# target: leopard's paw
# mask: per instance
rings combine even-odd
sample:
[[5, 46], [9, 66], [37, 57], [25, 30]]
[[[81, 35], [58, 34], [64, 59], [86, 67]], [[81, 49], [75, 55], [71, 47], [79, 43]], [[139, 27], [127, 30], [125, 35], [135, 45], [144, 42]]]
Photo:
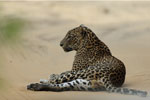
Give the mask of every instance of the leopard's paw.
[[30, 90], [37, 91], [41, 91], [43, 87], [43, 85], [39, 83], [33, 83], [28, 85], [27, 84], [27, 89]]

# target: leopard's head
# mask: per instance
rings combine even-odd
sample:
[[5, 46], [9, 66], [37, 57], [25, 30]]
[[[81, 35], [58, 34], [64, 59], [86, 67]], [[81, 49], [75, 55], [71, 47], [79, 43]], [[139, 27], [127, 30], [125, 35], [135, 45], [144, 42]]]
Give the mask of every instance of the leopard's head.
[[67, 32], [66, 36], [64, 38], [60, 43], [60, 45], [64, 50], [66, 52], [73, 51], [73, 50], [77, 51], [81, 45], [82, 41], [85, 37], [87, 33], [86, 33], [85, 29], [88, 28], [83, 25], [80, 25], [80, 26], [73, 29]]

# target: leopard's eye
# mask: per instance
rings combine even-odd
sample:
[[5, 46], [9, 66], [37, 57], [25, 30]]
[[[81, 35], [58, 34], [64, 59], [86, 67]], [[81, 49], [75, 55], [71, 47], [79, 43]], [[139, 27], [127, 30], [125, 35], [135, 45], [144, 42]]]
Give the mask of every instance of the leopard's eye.
[[69, 34], [68, 38], [70, 39], [71, 37]]

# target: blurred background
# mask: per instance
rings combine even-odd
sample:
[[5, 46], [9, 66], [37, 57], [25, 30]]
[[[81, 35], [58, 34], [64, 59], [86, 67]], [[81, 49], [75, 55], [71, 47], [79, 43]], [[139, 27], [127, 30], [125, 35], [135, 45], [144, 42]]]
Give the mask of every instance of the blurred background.
[[120, 59], [125, 63], [127, 71], [126, 80], [123, 86], [124, 87], [150, 91], [149, 83], [150, 84], [150, 39], [150, 1], [101, 1], [97, 2], [77, 1], [79, 2], [71, 1], [65, 1], [67, 2], [59, 1], [56, 2], [52, 1], [44, 1], [12, 2], [0, 1], [0, 68], [0, 100], [46, 100], [71, 99], [84, 99], [88, 100], [95, 99], [93, 100], [105, 99], [124, 100], [129, 99], [144, 100], [138, 97], [130, 96], [125, 96], [117, 94], [109, 94], [106, 92], [99, 92], [95, 93], [91, 92], [65, 92], [61, 93], [47, 92], [34, 92], [26, 90], [26, 85], [33, 82], [39, 82], [39, 78], [43, 78], [47, 79], [50, 74], [55, 73], [60, 73], [71, 69], [75, 53], [76, 52], [65, 53], [59, 45], [59, 43], [63, 38], [67, 32], [69, 30], [83, 24], [93, 30], [100, 39], [107, 44], [111, 51], [113, 55]]

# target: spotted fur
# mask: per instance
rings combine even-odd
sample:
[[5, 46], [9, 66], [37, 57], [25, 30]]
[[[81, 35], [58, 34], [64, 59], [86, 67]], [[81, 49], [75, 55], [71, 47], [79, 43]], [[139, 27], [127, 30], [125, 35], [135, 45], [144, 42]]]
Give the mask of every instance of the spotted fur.
[[109, 92], [113, 92], [117, 93], [134, 95], [145, 96], [147, 95], [147, 92], [145, 91], [134, 90], [134, 89], [121, 88], [125, 80], [126, 71], [125, 66], [122, 61], [118, 59], [112, 55], [109, 49], [95, 34], [92, 30], [83, 25], [80, 25], [80, 26], [73, 29], [69, 31], [68, 32], [64, 38], [60, 43], [60, 46], [65, 50], [63, 51], [67, 52], [75, 50], [76, 52], [75, 58], [73, 64], [72, 70], [70, 71], [64, 72], [59, 75], [52, 74], [49, 80], [47, 81], [44, 80], [40, 82], [42, 83], [31, 84], [27, 86], [28, 89], [33, 90], [39, 91], [43, 90], [56, 91], [76, 90], [93, 91], [100, 91], [105, 90]]

